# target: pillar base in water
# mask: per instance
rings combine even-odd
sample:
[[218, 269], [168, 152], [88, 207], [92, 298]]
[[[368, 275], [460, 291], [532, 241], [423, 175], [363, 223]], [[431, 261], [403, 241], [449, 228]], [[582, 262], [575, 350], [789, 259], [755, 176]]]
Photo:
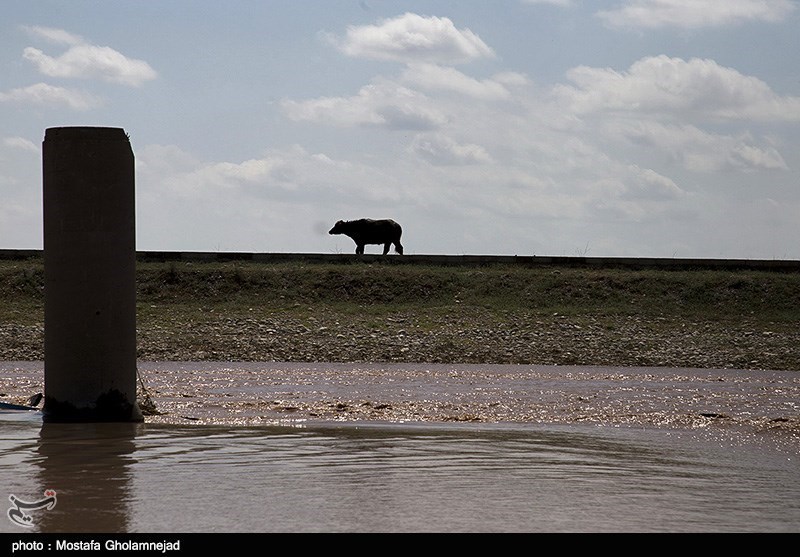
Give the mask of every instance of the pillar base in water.
[[51, 397], [45, 397], [43, 421], [48, 422], [62, 422], [66, 423], [85, 422], [143, 422], [144, 418], [136, 402], [131, 403], [120, 391], [111, 391], [103, 395], [99, 396], [95, 404], [89, 407], [78, 408], [74, 404], [57, 400]]

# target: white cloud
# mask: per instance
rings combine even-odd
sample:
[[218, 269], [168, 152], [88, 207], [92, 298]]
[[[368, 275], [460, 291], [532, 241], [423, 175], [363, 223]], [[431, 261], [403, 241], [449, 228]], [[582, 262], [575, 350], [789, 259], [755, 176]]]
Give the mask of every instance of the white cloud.
[[98, 97], [83, 92], [43, 83], [38, 83], [22, 88], [17, 88], [4, 92], [0, 92], [0, 102], [9, 102], [21, 104], [44, 105], [51, 107], [65, 106], [75, 110], [85, 111], [102, 105], [103, 101]]
[[616, 119], [606, 127], [610, 137], [621, 138], [648, 151], [663, 154], [667, 163], [674, 163], [690, 171], [706, 173], [733, 170], [751, 171], [758, 170], [787, 170], [788, 166], [773, 145], [756, 146], [749, 135], [734, 136], [709, 133], [694, 126], [685, 124], [674, 125], [639, 119], [621, 121]]
[[80, 37], [59, 29], [40, 27], [30, 27], [26, 30], [37, 36], [56, 43], [69, 45], [67, 51], [57, 57], [49, 56], [39, 49], [32, 47], [24, 48], [23, 57], [35, 65], [41, 73], [50, 77], [91, 79], [96, 78], [106, 81], [131, 86], [138, 86], [157, 77], [155, 70], [145, 61], [127, 57], [110, 47], [93, 45], [86, 42]]
[[654, 28], [672, 26], [686, 28], [715, 27], [753, 21], [777, 22], [782, 20], [796, 8], [790, 0], [628, 0], [623, 6], [610, 10], [602, 10], [596, 13], [610, 27], [625, 27]]
[[411, 151], [434, 165], [459, 165], [463, 164], [488, 163], [492, 162], [492, 158], [482, 146], [473, 143], [463, 144], [458, 143], [448, 136], [438, 133], [432, 134], [423, 134], [416, 136], [410, 147]]
[[729, 159], [733, 165], [747, 169], [788, 170], [788, 167], [778, 151], [774, 148], [763, 149], [751, 145], [741, 144], [733, 148]]
[[[722, 191], [757, 191], [743, 174], [761, 172], [770, 182], [790, 167], [777, 149], [781, 142], [751, 135], [746, 127], [754, 122], [798, 121], [798, 98], [777, 96], [765, 82], [707, 60], [658, 57], [643, 58], [624, 71], [585, 67], [571, 69], [564, 84], [545, 90], [515, 71], [479, 79], [443, 64], [408, 63], [396, 79], [378, 77], [352, 97], [329, 97], [284, 103], [284, 110], [293, 119], [322, 124], [376, 126], [398, 129], [397, 121], [385, 117], [388, 108], [404, 106], [408, 112], [439, 115], [424, 132], [414, 135], [404, 147], [379, 159], [362, 158], [383, 181], [390, 175], [396, 182], [369, 199], [392, 200], [429, 215], [462, 223], [506, 222], [517, 230], [529, 230], [537, 243], [545, 242], [535, 231], [546, 229], [572, 230], [563, 235], [552, 234], [551, 243], [588, 233], [592, 239], [608, 225], [617, 228], [600, 248], [620, 252], [619, 238], [638, 228], [669, 230], [677, 220], [687, 229], [702, 230], [705, 226], [702, 204]], [[354, 201], [371, 191], [368, 179], [334, 180], [338, 191]], [[627, 243], [649, 252], [646, 239], [628, 239]], [[679, 240], [669, 240], [657, 249], [674, 250]], [[306, 176], [311, 161], [298, 165]]]
[[478, 36], [468, 29], [457, 29], [452, 21], [445, 17], [428, 17], [410, 13], [398, 17], [381, 21], [378, 25], [355, 26], [349, 27], [344, 38], [334, 41], [342, 52], [351, 57], [404, 62], [459, 63], [494, 56], [493, 52]]
[[609, 161], [608, 165], [590, 183], [592, 191], [585, 197], [584, 204], [587, 218], [592, 220], [601, 219], [610, 219], [619, 223], [626, 222], [631, 223], [656, 222], [663, 219], [671, 220], [677, 214], [689, 212], [698, 208], [687, 209], [686, 202], [691, 200], [692, 196], [682, 189], [671, 179], [649, 168], [644, 168], [634, 164], [625, 164]]
[[627, 196], [637, 199], [670, 199], [684, 196], [685, 192], [671, 179], [658, 173], [652, 169], [646, 168], [641, 168], [637, 165], [631, 165], [627, 168], [632, 178], [629, 182], [629, 186], [626, 192]]
[[38, 154], [40, 150], [38, 146], [31, 141], [27, 139], [20, 137], [5, 137], [2, 142], [4, 146], [29, 152]]
[[534, 4], [548, 4], [562, 7], [566, 7], [574, 5], [574, 0], [522, 0], [523, 3]]
[[509, 98], [510, 94], [507, 85], [525, 84], [527, 80], [523, 75], [509, 72], [496, 76], [491, 79], [479, 80], [469, 76], [451, 67], [423, 63], [409, 65], [403, 74], [401, 79], [408, 84], [427, 90], [447, 91], [475, 98], [488, 100]]
[[205, 163], [175, 146], [150, 145], [137, 151], [137, 172], [147, 184], [158, 184], [162, 187], [161, 192], [181, 197], [203, 196], [213, 192], [239, 190], [248, 184], [274, 182], [280, 178], [280, 170], [283, 165], [283, 157], [275, 155], [233, 163], [225, 161], [219, 162]]
[[[237, 162], [223, 161], [203, 162], [174, 146], [147, 146], [137, 151], [137, 175], [141, 175], [146, 191], [181, 199], [216, 200], [224, 205], [232, 203], [248, 204], [250, 198], [264, 199], [311, 198], [321, 199], [355, 189], [354, 197], [395, 197], [395, 190], [385, 178], [378, 179], [372, 169], [337, 160], [323, 153], [310, 153], [298, 146], [282, 149], [268, 150], [260, 157]], [[373, 183], [387, 184], [385, 187], [374, 187]]]
[[701, 118], [731, 120], [748, 119], [762, 121], [800, 121], [800, 97], [778, 96], [767, 84], [755, 77], [743, 75], [734, 69], [721, 66], [712, 60], [692, 59], [688, 61], [663, 55], [642, 59], [634, 63], [627, 72], [621, 73], [611, 69], [581, 66], [571, 69], [567, 75], [575, 86], [559, 86], [553, 91], [577, 113], [617, 111], [635, 113], [653, 113], [696, 116]]
[[303, 101], [284, 100], [282, 106], [287, 115], [293, 120], [318, 122], [341, 126], [377, 126], [391, 129], [420, 130], [434, 129], [444, 124], [447, 119], [446, 115], [432, 105], [429, 99], [420, 93], [384, 79], [376, 79], [372, 84], [362, 87], [356, 96], [348, 97], [324, 97]]
[[65, 30], [41, 26], [22, 26], [22, 28], [34, 37], [42, 38], [50, 42], [57, 44], [76, 45], [85, 43], [85, 40], [81, 36], [70, 33]]
[[264, 158], [246, 160], [238, 163], [222, 162], [204, 165], [187, 175], [187, 183], [197, 187], [227, 189], [244, 186], [251, 184], [268, 183], [273, 185], [280, 184], [284, 187], [292, 188], [291, 171], [282, 157], [274, 156], [269, 156]]

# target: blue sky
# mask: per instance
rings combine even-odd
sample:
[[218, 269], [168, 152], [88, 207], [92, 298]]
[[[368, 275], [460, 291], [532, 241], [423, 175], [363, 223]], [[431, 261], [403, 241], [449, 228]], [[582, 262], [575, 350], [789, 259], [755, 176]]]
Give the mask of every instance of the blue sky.
[[800, 259], [800, 9], [790, 0], [620, 0], [593, 2], [575, 0], [409, 1], [54, 1], [4, 0], [0, 40], [0, 248], [42, 248], [41, 145], [45, 128], [63, 126], [118, 126], [128, 131], [136, 159], [137, 249], [148, 250], [352, 253], [355, 245], [347, 238], [326, 233], [337, 219], [393, 218], [403, 225], [405, 253], [556, 255]]

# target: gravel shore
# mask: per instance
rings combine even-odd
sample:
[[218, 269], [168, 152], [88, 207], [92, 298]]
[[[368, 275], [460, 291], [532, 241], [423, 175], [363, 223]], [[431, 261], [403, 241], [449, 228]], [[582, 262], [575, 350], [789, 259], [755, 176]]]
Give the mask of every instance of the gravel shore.
[[[410, 362], [441, 363], [642, 366], [787, 370], [800, 371], [800, 330], [791, 323], [756, 325], [744, 319], [735, 323], [661, 318], [649, 319], [634, 316], [606, 317], [551, 315], [546, 317], [515, 312], [502, 314], [465, 310], [452, 315], [424, 315], [400, 312], [380, 317], [355, 316], [323, 311], [311, 313], [306, 317], [273, 316], [209, 315], [205, 320], [140, 322], [138, 333], [138, 357], [143, 360], [162, 361]], [[42, 325], [0, 324], [0, 360], [42, 360], [44, 329]]]

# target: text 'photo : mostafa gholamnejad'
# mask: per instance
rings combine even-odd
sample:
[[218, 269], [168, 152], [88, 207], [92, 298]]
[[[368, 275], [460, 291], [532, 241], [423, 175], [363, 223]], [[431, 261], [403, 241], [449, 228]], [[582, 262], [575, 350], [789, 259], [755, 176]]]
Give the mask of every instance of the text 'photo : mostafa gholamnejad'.
[[93, 539], [86, 540], [82, 539], [57, 539], [53, 542], [43, 541], [31, 541], [21, 540], [10, 545], [12, 553], [19, 551], [42, 550], [73, 551], [154, 551], [164, 553], [181, 550], [181, 539], [154, 541], [146, 541], [107, 539], [100, 541]]

